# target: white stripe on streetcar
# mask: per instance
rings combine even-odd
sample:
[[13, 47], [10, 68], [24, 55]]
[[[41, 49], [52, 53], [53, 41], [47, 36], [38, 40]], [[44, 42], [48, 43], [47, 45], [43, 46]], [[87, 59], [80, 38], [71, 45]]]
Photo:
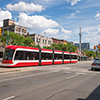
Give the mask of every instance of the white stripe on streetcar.
[[62, 52], [54, 52], [54, 54], [62, 54]]
[[16, 51], [19, 50], [24, 51], [28, 51], [39, 52], [39, 50], [33, 49], [35, 48], [31, 49], [27, 49], [21, 48], [17, 48]]
[[52, 51], [42, 51], [40, 52], [52, 53], [54, 52]]

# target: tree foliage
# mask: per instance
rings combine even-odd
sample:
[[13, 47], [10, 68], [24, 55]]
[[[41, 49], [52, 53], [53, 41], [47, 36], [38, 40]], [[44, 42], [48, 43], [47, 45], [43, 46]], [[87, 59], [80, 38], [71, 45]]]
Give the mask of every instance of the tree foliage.
[[[32, 46], [33, 42], [33, 41], [30, 36], [26, 37], [19, 35], [18, 34], [13, 32], [9, 32], [9, 43], [12, 45], [16, 45], [27, 46], [32, 47], [33, 45]], [[4, 35], [1, 35], [0, 38], [1, 43], [5, 44], [2, 46], [6, 46], [7, 42], [7, 32], [4, 32]]]
[[89, 57], [92, 57], [96, 58], [96, 53], [93, 51], [91, 51], [84, 49], [85, 54]]
[[41, 48], [40, 45], [36, 45], [33, 47], [40, 48]]
[[76, 49], [77, 51], [77, 47], [71, 44], [72, 43], [67, 43], [67, 45], [65, 44], [59, 43], [61, 44], [52, 44], [49, 48], [48, 46], [43, 48], [50, 49], [55, 49], [59, 50], [68, 51], [75, 52]]

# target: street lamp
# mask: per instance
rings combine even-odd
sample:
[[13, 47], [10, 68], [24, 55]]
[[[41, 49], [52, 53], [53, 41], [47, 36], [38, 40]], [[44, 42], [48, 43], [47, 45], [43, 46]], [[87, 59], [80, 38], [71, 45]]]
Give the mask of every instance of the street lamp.
[[72, 49], [72, 45], [71, 43], [70, 54], [70, 64], [71, 62], [71, 55]]
[[7, 45], [9, 45], [9, 31], [7, 29]]
[[80, 26], [80, 30], [79, 37], [80, 35], [79, 46], [79, 50], [80, 62], [81, 60], [81, 35], [82, 37], [81, 28], [81, 24]]

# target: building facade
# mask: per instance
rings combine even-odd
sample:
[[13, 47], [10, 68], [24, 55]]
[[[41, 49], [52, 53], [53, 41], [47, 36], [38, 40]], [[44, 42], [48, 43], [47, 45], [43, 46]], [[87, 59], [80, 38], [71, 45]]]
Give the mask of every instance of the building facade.
[[79, 48], [79, 43], [78, 43], [73, 44]]
[[86, 49], [89, 50], [90, 48], [90, 43], [82, 43], [82, 47], [81, 45], [82, 50]]
[[9, 31], [10, 32], [11, 31], [20, 35], [27, 35], [27, 28], [22, 26], [17, 25], [14, 23], [16, 22], [10, 19], [5, 19], [7, 20], [3, 20], [3, 24], [2, 31], [4, 34], [4, 31]]
[[27, 36], [30, 36], [33, 40], [35, 44], [36, 45], [40, 45], [41, 49], [42, 48], [45, 46], [51, 46], [52, 42], [53, 44], [52, 38], [43, 36], [42, 35], [34, 34], [30, 34]]
[[[85, 49], [89, 50], [90, 48], [90, 43], [81, 43], [81, 49], [83, 50]], [[75, 46], [79, 47], [79, 43], [75, 43]]]
[[60, 44], [58, 43], [67, 44], [67, 41], [66, 40], [62, 40], [54, 38], [52, 38], [54, 44]]

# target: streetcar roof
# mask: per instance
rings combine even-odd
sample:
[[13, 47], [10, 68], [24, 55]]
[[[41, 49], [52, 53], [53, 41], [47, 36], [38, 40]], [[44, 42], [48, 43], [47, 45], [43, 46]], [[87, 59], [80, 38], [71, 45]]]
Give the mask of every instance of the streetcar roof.
[[[31, 47], [24, 46], [14, 45], [9, 45], [4, 48], [7, 48], [16, 50], [18, 48], [26, 49], [30, 49], [39, 50], [39, 48]], [[53, 50], [49, 49], [45, 49], [41, 48], [41, 51], [47, 51], [52, 52]], [[54, 50], [54, 52], [56, 53], [59, 52], [57, 53], [62, 53], [63, 51], [59, 50]], [[77, 53], [73, 52], [71, 52], [72, 56], [73, 55], [77, 55]], [[70, 53], [70, 52], [64, 51], [65, 54], [66, 53]]]
[[9, 45], [4, 48], [7, 48], [16, 50], [17, 48], [28, 49], [32, 49], [39, 50], [39, 48], [29, 47], [23, 46], [13, 45]]

